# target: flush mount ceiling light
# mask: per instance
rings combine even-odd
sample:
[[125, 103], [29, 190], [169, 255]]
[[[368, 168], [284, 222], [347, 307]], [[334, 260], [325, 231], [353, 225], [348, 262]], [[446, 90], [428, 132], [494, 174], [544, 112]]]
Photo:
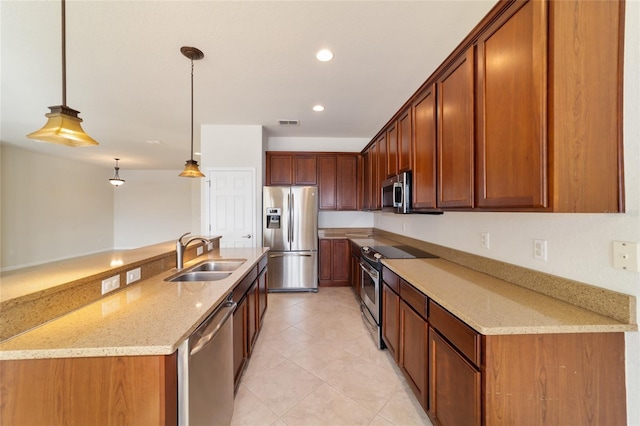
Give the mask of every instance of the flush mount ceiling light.
[[316, 57], [319, 61], [323, 62], [327, 62], [333, 59], [333, 54], [330, 50], [326, 49], [321, 49], [323, 50], [318, 51], [316, 55]]
[[115, 173], [113, 178], [109, 179], [109, 181], [113, 186], [117, 187], [125, 183], [125, 180], [121, 179], [119, 175], [119, 169], [118, 164], [119, 158], [115, 158], [116, 164], [115, 169]]
[[50, 113], [44, 115], [49, 118], [44, 127], [37, 131], [28, 134], [27, 137], [41, 142], [46, 142], [64, 145], [72, 147], [89, 146], [95, 146], [99, 143], [85, 133], [80, 124], [83, 120], [78, 117], [79, 111], [72, 109], [66, 105], [66, 30], [65, 7], [65, 0], [62, 0], [61, 18], [62, 46], [62, 105], [54, 106], [49, 107]]
[[324, 106], [320, 105], [316, 105], [313, 107], [313, 111], [320, 112], [324, 111]]
[[182, 54], [191, 60], [191, 149], [190, 151], [191, 155], [190, 160], [186, 160], [185, 169], [178, 176], [194, 178], [202, 177], [206, 176], [200, 172], [198, 162], [193, 159], [194, 154], [193, 145], [193, 131], [194, 127], [193, 120], [193, 92], [194, 94], [193, 85], [193, 61], [202, 59], [204, 56], [203, 52], [194, 47], [183, 46], [181, 49]]

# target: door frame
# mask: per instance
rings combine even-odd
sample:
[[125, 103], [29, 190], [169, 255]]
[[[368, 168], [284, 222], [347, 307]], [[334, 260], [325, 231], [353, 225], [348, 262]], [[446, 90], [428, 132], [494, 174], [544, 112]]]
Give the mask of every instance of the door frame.
[[202, 208], [202, 213], [201, 224], [203, 235], [211, 235], [211, 227], [210, 216], [211, 210], [210, 206], [211, 198], [210, 194], [212, 175], [217, 172], [245, 172], [247, 171], [251, 173], [251, 190], [252, 194], [251, 201], [252, 223], [252, 235], [253, 240], [252, 247], [260, 247], [262, 244], [262, 235], [257, 235], [257, 224], [258, 216], [256, 208], [256, 199], [258, 195], [256, 191], [256, 169], [253, 167], [207, 167], [205, 170], [205, 178], [202, 193], [202, 198], [204, 201]]

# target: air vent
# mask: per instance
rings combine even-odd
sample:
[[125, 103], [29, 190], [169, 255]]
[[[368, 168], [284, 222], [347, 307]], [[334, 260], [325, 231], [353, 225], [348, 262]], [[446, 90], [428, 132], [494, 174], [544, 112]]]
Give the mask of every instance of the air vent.
[[299, 120], [287, 120], [281, 119], [279, 120], [278, 121], [279, 125], [284, 126], [296, 126], [300, 125]]

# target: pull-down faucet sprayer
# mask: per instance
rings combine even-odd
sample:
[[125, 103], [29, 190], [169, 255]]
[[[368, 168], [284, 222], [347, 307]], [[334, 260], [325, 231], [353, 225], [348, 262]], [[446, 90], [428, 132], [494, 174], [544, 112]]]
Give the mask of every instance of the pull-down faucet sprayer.
[[190, 232], [187, 232], [179, 237], [176, 243], [176, 268], [179, 270], [184, 267], [184, 253], [186, 249], [189, 244], [195, 241], [200, 241], [208, 244], [211, 240], [207, 238], [200, 236], [195, 236], [191, 237], [184, 242], [181, 240], [186, 236], [190, 234]]

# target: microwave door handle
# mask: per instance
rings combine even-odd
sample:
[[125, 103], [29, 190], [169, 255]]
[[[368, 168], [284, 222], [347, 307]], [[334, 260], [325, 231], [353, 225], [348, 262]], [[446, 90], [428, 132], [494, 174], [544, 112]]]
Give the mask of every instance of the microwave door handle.
[[[400, 182], [395, 182], [393, 185], [393, 207], [401, 207], [402, 203], [403, 194], [402, 185]], [[399, 200], [397, 199], [400, 198]]]

